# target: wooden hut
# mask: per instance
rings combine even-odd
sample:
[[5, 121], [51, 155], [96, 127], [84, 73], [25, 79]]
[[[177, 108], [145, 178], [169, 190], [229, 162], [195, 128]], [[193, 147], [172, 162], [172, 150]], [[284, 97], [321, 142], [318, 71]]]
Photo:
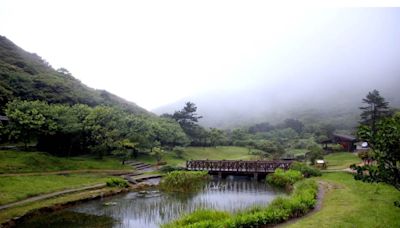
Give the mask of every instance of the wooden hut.
[[356, 150], [356, 146], [355, 144], [357, 141], [356, 137], [350, 135], [338, 134], [333, 134], [333, 139], [331, 140], [335, 143], [340, 144], [343, 148], [343, 149], [347, 151], [352, 152]]

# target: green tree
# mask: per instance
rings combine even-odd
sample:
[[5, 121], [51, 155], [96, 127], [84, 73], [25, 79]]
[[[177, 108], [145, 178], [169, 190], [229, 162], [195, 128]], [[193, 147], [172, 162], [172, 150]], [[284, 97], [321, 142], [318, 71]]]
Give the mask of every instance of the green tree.
[[155, 157], [158, 165], [159, 164], [160, 164], [164, 155], [165, 155], [165, 151], [159, 147], [155, 147], [151, 150], [153, 151], [149, 154]]
[[100, 106], [94, 108], [90, 114], [86, 118], [84, 122], [84, 128], [87, 133], [89, 137], [89, 148], [92, 152], [96, 154], [101, 158], [105, 155], [110, 152], [118, 146], [116, 144], [121, 137], [121, 130], [122, 122], [121, 118], [122, 112], [119, 111], [110, 107]]
[[26, 149], [28, 144], [33, 140], [36, 139], [42, 129], [43, 129], [46, 122], [46, 119], [42, 112], [47, 109], [47, 104], [43, 102], [37, 101], [30, 102], [26, 101], [21, 101], [15, 100], [15, 101], [8, 103], [5, 111], [10, 123], [8, 125], [10, 136], [12, 139], [23, 142]]
[[211, 146], [223, 145], [226, 144], [227, 140], [227, 137], [224, 131], [216, 128], [211, 128], [209, 134]]
[[194, 138], [196, 137], [196, 127], [198, 127], [198, 123], [197, 125], [198, 120], [202, 118], [202, 116], [200, 116], [196, 113], [197, 109], [196, 105], [194, 103], [190, 102], [186, 102], [184, 107], [181, 111], [176, 111], [172, 116], [172, 118], [176, 120], [180, 125], [184, 131], [189, 137]]
[[[400, 117], [400, 113], [396, 113], [393, 117], [389, 117], [382, 119], [376, 123], [375, 135], [373, 134], [370, 126], [362, 125], [359, 128], [357, 133], [359, 138], [368, 142], [371, 149], [372, 149], [375, 162], [371, 164], [367, 164], [363, 166], [352, 165], [351, 168], [357, 171], [355, 179], [367, 182], [384, 182], [393, 186], [400, 191]], [[399, 201], [396, 205], [400, 206]]]
[[119, 157], [120, 157], [123, 166], [125, 163], [125, 161], [132, 157], [136, 146], [138, 144], [127, 139], [126, 139], [119, 141], [117, 144], [117, 149], [111, 153]]
[[179, 146], [175, 147], [174, 147], [173, 151], [175, 154], [177, 158], [183, 158], [184, 150], [184, 148]]
[[315, 145], [308, 148], [309, 150], [310, 151], [306, 153], [306, 156], [309, 160], [312, 165], [314, 165], [316, 160], [319, 159], [323, 159], [323, 151], [320, 147]]
[[260, 150], [260, 151], [259, 155], [263, 158], [267, 158], [268, 157], [274, 159], [279, 159], [285, 153], [285, 149], [283, 148], [281, 144], [273, 141], [266, 140], [262, 140], [258, 142], [255, 144], [256, 149]]
[[381, 96], [377, 90], [373, 90], [373, 91], [368, 93], [366, 97], [362, 99], [362, 103], [366, 105], [359, 108], [362, 110], [361, 117], [361, 124], [366, 125], [370, 127], [372, 133], [374, 134], [376, 130], [376, 124], [378, 120], [389, 115], [389, 103], [385, 101], [385, 99]]

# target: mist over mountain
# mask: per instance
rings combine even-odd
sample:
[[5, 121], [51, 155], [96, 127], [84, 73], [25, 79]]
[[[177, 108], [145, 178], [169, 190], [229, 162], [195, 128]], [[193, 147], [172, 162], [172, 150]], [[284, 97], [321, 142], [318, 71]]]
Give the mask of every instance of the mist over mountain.
[[[394, 76], [384, 78], [376, 77], [364, 82], [355, 78], [337, 78], [331, 81], [323, 80], [319, 82], [315, 79], [308, 81], [293, 81], [272, 87], [267, 85], [240, 90], [236, 91], [216, 91], [212, 93], [203, 94], [178, 101], [170, 105], [153, 110], [156, 114], [171, 113], [182, 108], [185, 101], [192, 101], [197, 105], [199, 114], [203, 116], [200, 122], [203, 126], [211, 127], [230, 128], [239, 127], [261, 122], [277, 123], [282, 121], [287, 118], [294, 118], [299, 119], [307, 123], [320, 122], [327, 122], [343, 128], [351, 128], [358, 124], [359, 116], [359, 111], [358, 107], [362, 105], [361, 101], [370, 90], [378, 89], [392, 107], [400, 107], [400, 94], [399, 90], [400, 80], [399, 76], [393, 75]], [[306, 85], [309, 83], [314, 85], [312, 87], [299, 85]]]
[[204, 126], [228, 128], [241, 126], [266, 121], [273, 123], [281, 121], [287, 118], [297, 118], [307, 122], [327, 121], [348, 128], [356, 125], [359, 118], [359, 107], [366, 94], [374, 89], [379, 90], [392, 107], [400, 107], [400, 67], [398, 63], [400, 56], [400, 46], [398, 40], [400, 36], [400, 27], [397, 22], [400, 21], [400, 15], [397, 9], [376, 10], [356, 10], [346, 9], [327, 13], [329, 19], [317, 21], [318, 17], [311, 17], [301, 31], [293, 30], [277, 45], [264, 52], [260, 52], [257, 56], [246, 56], [247, 65], [241, 68], [233, 67], [231, 79], [215, 84], [212, 80], [208, 82], [213, 89], [209, 91], [190, 96], [168, 105], [153, 110], [157, 113], [170, 113], [181, 108], [185, 101], [192, 101], [197, 105], [199, 114], [205, 117], [200, 121]]

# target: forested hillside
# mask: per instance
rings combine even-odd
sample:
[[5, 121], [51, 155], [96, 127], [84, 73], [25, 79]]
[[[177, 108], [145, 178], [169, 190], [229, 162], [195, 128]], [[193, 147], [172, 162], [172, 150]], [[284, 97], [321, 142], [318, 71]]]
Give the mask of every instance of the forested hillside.
[[10, 101], [17, 98], [24, 100], [38, 100], [45, 101], [49, 103], [76, 104], [85, 104], [90, 106], [105, 105], [116, 107], [135, 114], [150, 114], [146, 110], [131, 102], [125, 100], [104, 90], [96, 90], [88, 87], [75, 78], [65, 69], [61, 68], [56, 70], [50, 66], [50, 64], [36, 54], [28, 53], [3, 36], [0, 36], [0, 112], [3, 113], [5, 104]]

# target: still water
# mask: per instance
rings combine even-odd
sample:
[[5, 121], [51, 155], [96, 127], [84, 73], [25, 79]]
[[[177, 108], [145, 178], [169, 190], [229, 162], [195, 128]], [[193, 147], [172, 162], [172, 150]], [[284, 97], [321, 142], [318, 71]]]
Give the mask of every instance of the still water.
[[196, 193], [188, 194], [167, 194], [154, 189], [138, 192], [133, 192], [108, 198], [101, 200], [97, 200], [86, 203], [54, 213], [34, 218], [21, 225], [21, 227], [131, 227], [158, 227], [162, 224], [168, 222], [194, 210], [202, 208], [207, 208], [233, 212], [257, 205], [266, 205], [279, 195], [285, 194], [284, 193], [267, 185], [263, 182], [251, 181], [250, 179], [242, 177], [228, 177], [227, 179], [221, 180], [216, 179], [209, 181], [203, 189]]

